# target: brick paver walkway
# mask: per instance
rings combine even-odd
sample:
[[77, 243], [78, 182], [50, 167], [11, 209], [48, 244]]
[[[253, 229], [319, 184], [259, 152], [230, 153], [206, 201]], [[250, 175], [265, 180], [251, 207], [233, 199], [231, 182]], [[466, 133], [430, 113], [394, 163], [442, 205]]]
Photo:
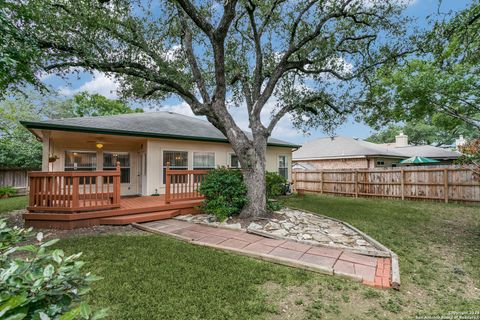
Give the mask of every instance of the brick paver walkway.
[[309, 245], [289, 240], [278, 240], [247, 233], [243, 231], [218, 228], [169, 219], [159, 221], [137, 224], [137, 226], [145, 230], [175, 236], [193, 243], [236, 252], [270, 261], [334, 275], [342, 275], [371, 286], [382, 288], [391, 288], [391, 258], [380, 258], [363, 255], [343, 250]]

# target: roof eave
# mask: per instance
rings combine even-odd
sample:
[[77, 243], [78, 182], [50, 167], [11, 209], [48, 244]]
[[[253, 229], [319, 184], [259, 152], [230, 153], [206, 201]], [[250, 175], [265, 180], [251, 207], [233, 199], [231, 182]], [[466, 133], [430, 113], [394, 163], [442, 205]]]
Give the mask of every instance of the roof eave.
[[293, 157], [292, 161], [304, 161], [323, 160], [327, 160], [346, 159], [362, 159], [374, 157], [395, 158], [401, 159], [405, 158], [409, 158], [408, 157], [399, 155], [392, 155], [374, 154], [370, 154], [368, 155], [347, 155], [328, 157], [311, 157], [297, 158]]
[[[66, 125], [52, 124], [48, 123], [25, 121], [20, 121], [21, 124], [38, 137], [31, 129], [48, 130], [52, 130], [74, 132], [93, 133], [111, 135], [116, 135], [133, 136], [151, 138], [167, 138], [179, 140], [202, 141], [226, 143], [230, 142], [225, 138], [196, 137], [177, 135], [163, 134], [148, 132], [135, 131], [112, 129]], [[290, 148], [299, 148], [300, 145], [275, 143], [270, 142], [266, 145], [271, 146]]]

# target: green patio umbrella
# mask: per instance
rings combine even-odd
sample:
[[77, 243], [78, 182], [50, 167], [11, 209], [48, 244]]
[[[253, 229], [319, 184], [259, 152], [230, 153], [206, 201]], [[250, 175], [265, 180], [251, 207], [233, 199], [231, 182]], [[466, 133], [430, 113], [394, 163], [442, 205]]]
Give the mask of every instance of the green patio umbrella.
[[422, 164], [437, 163], [441, 161], [425, 157], [416, 156], [400, 161], [401, 164]]

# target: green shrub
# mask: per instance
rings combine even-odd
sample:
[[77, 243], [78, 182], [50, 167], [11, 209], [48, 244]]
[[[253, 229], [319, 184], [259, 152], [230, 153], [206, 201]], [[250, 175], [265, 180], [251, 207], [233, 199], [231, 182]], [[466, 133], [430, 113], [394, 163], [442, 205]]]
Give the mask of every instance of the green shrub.
[[266, 172], [266, 190], [267, 198], [274, 198], [279, 196], [283, 193], [285, 185], [288, 181], [286, 179], [275, 172]]
[[247, 202], [247, 190], [243, 180], [242, 173], [238, 170], [234, 170], [223, 168], [212, 170], [206, 175], [198, 191], [206, 197], [201, 207], [204, 212], [215, 215], [220, 221], [222, 221], [231, 216], [239, 213]]
[[15, 195], [17, 192], [18, 191], [14, 188], [10, 186], [2, 186], [4, 187], [0, 187], [0, 198], [6, 197], [10, 197]]
[[81, 270], [84, 263], [78, 260], [80, 253], [69, 256], [65, 256], [63, 251], [58, 249], [48, 249], [59, 240], [57, 239], [44, 242], [42, 233], [37, 234], [36, 241], [31, 244], [20, 245], [18, 244], [32, 237], [31, 229], [9, 228], [4, 220], [0, 220], [0, 319], [7, 319], [99, 319], [106, 316], [106, 310], [93, 312], [85, 302], [81, 302], [81, 298], [89, 291], [89, 284], [99, 278], [89, 273], [82, 275]]

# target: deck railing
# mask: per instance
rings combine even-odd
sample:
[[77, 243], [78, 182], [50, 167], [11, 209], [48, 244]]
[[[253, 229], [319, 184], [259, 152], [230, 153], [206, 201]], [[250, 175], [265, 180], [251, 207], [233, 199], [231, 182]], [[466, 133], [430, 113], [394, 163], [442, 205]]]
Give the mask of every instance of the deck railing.
[[172, 170], [169, 163], [167, 163], [166, 172], [166, 180], [165, 199], [166, 203], [170, 203], [176, 201], [196, 200], [203, 199], [203, 195], [199, 192], [199, 188], [204, 178], [208, 172], [208, 170]]
[[120, 165], [118, 162], [116, 170], [108, 171], [73, 171], [51, 172], [28, 172], [30, 189], [29, 194], [29, 205], [27, 209], [32, 212], [70, 212], [91, 211], [108, 209], [120, 207]]

